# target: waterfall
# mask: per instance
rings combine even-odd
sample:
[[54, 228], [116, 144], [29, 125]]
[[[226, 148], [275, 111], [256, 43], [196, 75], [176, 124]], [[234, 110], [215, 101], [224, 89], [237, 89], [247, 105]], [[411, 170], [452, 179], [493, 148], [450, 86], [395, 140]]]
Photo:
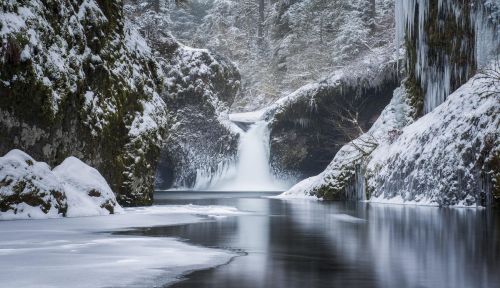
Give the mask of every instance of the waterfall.
[[269, 157], [270, 153], [269, 144], [269, 130], [266, 121], [259, 121], [251, 126], [247, 132], [241, 136], [241, 140], [239, 148], [239, 156], [237, 174], [236, 179], [234, 183], [239, 190], [274, 190], [276, 189], [270, 169], [269, 164]]
[[264, 121], [258, 121], [250, 126], [247, 132], [242, 132], [238, 149], [238, 160], [236, 164], [236, 172], [233, 178], [215, 185], [213, 188], [215, 190], [230, 191], [280, 191], [284, 190], [288, 187], [274, 177], [271, 172], [269, 160], [270, 156], [269, 134], [268, 123]]
[[225, 167], [216, 173], [220, 176], [212, 178], [208, 181], [203, 177], [197, 180], [196, 190], [224, 191], [283, 191], [289, 188], [289, 184], [275, 177], [271, 171], [270, 164], [270, 132], [266, 121], [255, 119], [246, 119], [245, 124], [250, 125], [246, 131], [241, 130], [237, 161], [233, 163], [233, 167]]

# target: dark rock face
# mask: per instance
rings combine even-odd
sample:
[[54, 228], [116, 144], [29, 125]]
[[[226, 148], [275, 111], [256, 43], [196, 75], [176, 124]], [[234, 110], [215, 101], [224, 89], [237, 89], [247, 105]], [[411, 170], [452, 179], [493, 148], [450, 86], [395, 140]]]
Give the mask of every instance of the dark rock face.
[[202, 50], [180, 47], [175, 52], [167, 65], [163, 66], [167, 79], [166, 92], [163, 97], [169, 108], [169, 136], [162, 150], [160, 165], [157, 175], [157, 184], [158, 188], [181, 187], [191, 187], [196, 183], [197, 174], [201, 171], [206, 174], [214, 174], [220, 165], [236, 157], [239, 134], [231, 126], [227, 113], [239, 88], [240, 82], [239, 72], [233, 64], [225, 59], [211, 54], [207, 50]]
[[392, 97], [394, 89], [399, 85], [399, 81], [395, 66], [389, 65], [382, 70], [380, 75], [386, 75], [375, 85], [365, 82], [359, 78], [353, 81], [347, 77], [334, 81], [325, 81], [298, 91], [298, 97], [279, 108], [274, 116], [270, 126], [271, 132], [271, 159], [273, 168], [277, 174], [290, 173], [301, 178], [316, 175], [325, 169], [342, 146], [355, 138], [370, 128]]
[[[78, 1], [58, 0], [45, 4], [40, 1], [27, 1], [2, 4], [3, 13], [12, 14], [21, 25], [1, 35], [0, 64], [0, 155], [14, 148], [22, 149], [37, 159], [55, 166], [71, 154], [81, 159], [101, 172], [117, 195], [118, 200], [123, 206], [151, 204], [156, 163], [165, 131], [161, 124], [165, 117], [165, 106], [147, 110], [148, 104], [160, 100], [155, 92], [161, 89], [161, 79], [158, 68], [147, 47], [142, 47], [139, 39], [124, 24], [121, 1]], [[144, 116], [153, 124], [143, 128]]]
[[132, 3], [125, 7], [126, 14], [138, 27], [149, 43], [156, 51], [155, 55], [165, 79], [161, 95], [168, 108], [168, 135], [161, 150], [161, 157], [156, 176], [156, 187], [162, 189], [174, 187], [192, 187], [197, 182], [197, 174], [201, 173], [209, 177], [225, 164], [232, 161], [236, 156], [239, 135], [228, 117], [228, 111], [240, 87], [241, 78], [238, 70], [235, 65], [223, 57], [204, 49], [194, 49], [181, 44], [166, 31], [171, 28], [166, 20], [169, 16], [167, 10], [161, 9], [157, 10], [147, 5], [136, 5]]

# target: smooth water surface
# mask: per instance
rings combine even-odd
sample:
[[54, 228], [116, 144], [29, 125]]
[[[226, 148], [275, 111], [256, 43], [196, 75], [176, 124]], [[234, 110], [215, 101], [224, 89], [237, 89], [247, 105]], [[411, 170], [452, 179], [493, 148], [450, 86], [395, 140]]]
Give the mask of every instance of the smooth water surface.
[[340, 287], [500, 287], [500, 216], [498, 211], [469, 209], [452, 209], [429, 207], [390, 206], [378, 204], [269, 199], [261, 196], [276, 195], [272, 193], [243, 193], [159, 192], [155, 195], [157, 204], [229, 205], [250, 213], [244, 215], [177, 226], [145, 228], [125, 233], [153, 236], [167, 236], [180, 238], [192, 244], [240, 251], [241, 256], [235, 257], [230, 263], [209, 270], [194, 272], [171, 287], [285, 287], [289, 288]]

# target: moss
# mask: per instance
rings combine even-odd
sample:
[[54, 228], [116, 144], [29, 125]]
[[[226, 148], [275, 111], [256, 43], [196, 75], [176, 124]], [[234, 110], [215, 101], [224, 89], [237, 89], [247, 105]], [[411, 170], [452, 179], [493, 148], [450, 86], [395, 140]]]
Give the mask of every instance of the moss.
[[93, 197], [100, 197], [101, 195], [102, 194], [98, 191], [94, 189], [93, 189], [88, 192], [88, 196]]
[[[39, 190], [30, 180], [19, 180], [12, 188], [13, 194], [8, 196], [0, 197], [0, 211], [5, 212], [13, 209], [15, 210], [18, 204], [25, 203], [33, 207], [39, 207], [42, 212], [47, 214], [50, 210], [53, 207], [57, 209], [59, 213], [65, 216], [67, 211], [66, 199], [65, 194], [59, 191], [51, 190], [50, 193], [51, 198], [47, 200], [45, 198], [47, 195]], [[12, 181], [8, 181], [3, 184], [11, 185]], [[53, 204], [51, 199], [53, 199], [57, 202]], [[4, 182], [3, 179], [0, 183]]]
[[107, 210], [108, 210], [110, 214], [114, 214], [114, 203], [110, 200], [108, 200], [99, 207], [106, 209]]
[[325, 200], [336, 201], [347, 200], [347, 193], [348, 189], [351, 189], [355, 179], [355, 173], [353, 169], [349, 169], [353, 167], [345, 167], [338, 176], [333, 179], [326, 179], [326, 181], [330, 183], [316, 187], [312, 192], [313, 196], [314, 195]]
[[404, 84], [409, 96], [409, 105], [415, 110], [412, 116], [415, 120], [416, 119], [423, 115], [424, 101], [424, 96], [423, 92], [415, 81], [408, 79]]
[[12, 188], [12, 189], [14, 193], [19, 194], [23, 193], [23, 192], [26, 187], [27, 183], [24, 181], [18, 181]]
[[97, 3], [102, 11], [106, 17], [108, 21], [105, 32], [109, 34], [109, 33], [116, 32], [121, 33], [123, 28], [123, 1], [121, 0], [109, 1], [111, 0], [96, 0]]
[[[475, 0], [465, 0], [454, 4], [458, 7], [464, 16], [459, 22], [455, 17], [455, 13], [444, 13], [439, 11], [438, 5], [438, 1], [429, 1], [429, 8], [427, 20], [424, 24], [427, 46], [428, 47], [426, 57], [430, 66], [442, 69], [448, 65], [453, 67], [451, 82], [451, 91], [455, 90], [466, 82], [476, 72], [476, 65], [474, 55], [471, 51], [474, 51], [475, 37], [473, 24], [469, 16]], [[414, 32], [406, 34], [405, 44], [407, 48], [407, 69], [408, 77], [407, 86], [410, 91], [412, 106], [416, 108], [416, 117], [423, 116], [423, 103], [425, 95], [425, 88], [428, 83], [423, 83], [416, 73], [415, 68], [417, 65], [417, 32], [415, 28], [419, 26], [418, 8], [416, 11], [413, 27], [407, 27]], [[466, 66], [468, 69], [461, 69]]]
[[500, 206], [500, 151], [497, 151], [493, 156], [491, 160], [488, 164], [489, 167], [491, 172], [492, 178], [492, 190], [491, 192], [495, 202], [494, 204], [497, 206]]
[[[21, 119], [28, 123], [47, 125], [53, 124], [55, 117], [52, 107], [52, 89], [44, 85], [40, 79], [38, 78], [30, 61], [22, 62], [11, 55], [6, 63], [0, 62], [0, 80], [0, 95], [2, 99], [0, 102], [0, 108], [4, 110], [15, 114]], [[25, 35], [16, 34], [15, 37], [9, 37], [6, 46], [2, 47], [0, 55], [17, 54], [11, 50], [16, 50], [16, 51], [28, 43], [28, 40]], [[29, 95], [30, 101], [24, 99]]]
[[0, 188], [8, 186], [13, 182], [13, 179], [11, 179], [6, 177], [0, 181]]

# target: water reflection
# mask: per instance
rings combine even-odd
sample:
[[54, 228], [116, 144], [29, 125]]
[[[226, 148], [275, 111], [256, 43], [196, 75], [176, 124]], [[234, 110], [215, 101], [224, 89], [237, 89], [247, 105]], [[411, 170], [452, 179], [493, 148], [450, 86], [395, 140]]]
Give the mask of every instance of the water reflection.
[[197, 245], [244, 250], [249, 254], [234, 259], [230, 264], [206, 271], [195, 272], [185, 281], [177, 283], [174, 287], [399, 287], [500, 287], [500, 226], [498, 211], [463, 209], [442, 209], [427, 207], [390, 206], [356, 203], [328, 203], [296, 200], [290, 201], [262, 198], [255, 194], [227, 194], [160, 195], [157, 199], [162, 204], [231, 205], [247, 211], [254, 211], [253, 214], [175, 227], [159, 227], [130, 232], [149, 235], [179, 237]]

